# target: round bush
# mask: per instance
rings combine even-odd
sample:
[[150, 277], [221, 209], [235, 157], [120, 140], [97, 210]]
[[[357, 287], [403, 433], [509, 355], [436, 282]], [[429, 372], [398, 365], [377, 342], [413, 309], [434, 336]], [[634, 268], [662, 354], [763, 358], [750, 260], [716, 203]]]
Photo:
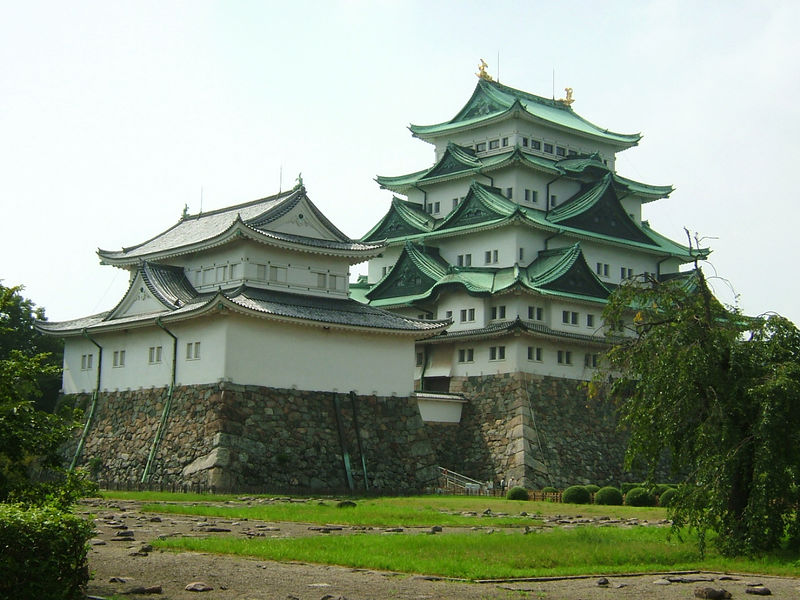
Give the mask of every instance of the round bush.
[[625, 496], [625, 505], [641, 507], [654, 506], [656, 505], [655, 497], [645, 489], [640, 487], [629, 490]]
[[611, 486], [607, 486], [602, 488], [595, 493], [595, 504], [600, 505], [611, 505], [618, 506], [623, 504], [623, 496], [618, 488]]
[[526, 501], [530, 498], [526, 489], [520, 486], [515, 486], [510, 489], [507, 494], [506, 498], [509, 500], [519, 500]]
[[668, 490], [672, 489], [675, 487], [671, 484], [657, 484], [654, 489], [654, 493], [655, 495], [660, 496]]
[[677, 493], [677, 490], [673, 488], [669, 488], [662, 493], [659, 498], [659, 505], [663, 507], [670, 507]]
[[545, 486], [547, 487], [543, 487], [541, 491], [545, 493], [557, 493], [559, 490], [557, 488], [550, 486]]
[[642, 483], [632, 483], [628, 482], [626, 483], [622, 483], [620, 487], [621, 491], [623, 495], [627, 494], [630, 490], [638, 487], [642, 487]]
[[562, 502], [576, 504], [589, 504], [591, 500], [590, 492], [586, 490], [585, 486], [571, 486], [564, 490], [562, 497]]
[[600, 486], [593, 484], [589, 484], [584, 486], [583, 487], [591, 494], [595, 494], [601, 489]]

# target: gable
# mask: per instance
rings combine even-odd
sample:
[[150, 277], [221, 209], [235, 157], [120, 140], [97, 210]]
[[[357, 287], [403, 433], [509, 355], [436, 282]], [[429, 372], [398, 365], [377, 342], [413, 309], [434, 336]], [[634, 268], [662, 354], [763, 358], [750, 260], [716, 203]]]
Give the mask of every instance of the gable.
[[266, 224], [256, 227], [263, 230], [332, 241], [340, 241], [339, 236], [335, 235], [316, 215], [316, 211], [312, 210], [307, 199], [303, 196], [296, 204], [283, 214]]
[[538, 287], [542, 289], [558, 292], [598, 298], [608, 298], [609, 292], [597, 278], [586, 263], [582, 253], [580, 255], [565, 272], [549, 282]]
[[163, 303], [156, 298], [150, 290], [143, 278], [141, 270], [138, 270], [125, 295], [115, 308], [111, 312], [105, 320], [112, 320], [130, 316], [160, 312], [164, 311], [166, 308]]

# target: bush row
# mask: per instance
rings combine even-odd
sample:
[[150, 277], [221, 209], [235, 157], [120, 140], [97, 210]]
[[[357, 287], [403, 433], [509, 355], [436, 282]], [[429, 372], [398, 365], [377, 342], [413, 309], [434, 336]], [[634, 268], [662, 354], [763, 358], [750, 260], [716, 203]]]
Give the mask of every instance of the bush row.
[[[605, 505], [654, 506], [661, 506], [668, 507], [673, 501], [677, 491], [673, 485], [667, 484], [658, 484], [650, 491], [646, 489], [640, 484], [626, 484], [619, 489], [613, 486], [600, 487], [595, 485], [577, 485], [566, 488], [563, 492], [561, 498], [562, 502], [576, 504], [588, 504], [592, 502], [592, 495], [594, 495], [594, 504]], [[514, 500], [525, 500], [529, 499], [528, 491], [521, 487], [514, 487], [507, 493], [507, 499]], [[557, 493], [559, 489], [549, 486], [542, 488], [541, 492], [552, 493]]]
[[20, 505], [0, 504], [0, 574], [0, 598], [67, 600], [85, 599], [85, 589], [89, 579], [87, 556], [88, 548], [87, 543], [92, 534], [93, 526], [91, 522], [52, 506], [25, 508]]

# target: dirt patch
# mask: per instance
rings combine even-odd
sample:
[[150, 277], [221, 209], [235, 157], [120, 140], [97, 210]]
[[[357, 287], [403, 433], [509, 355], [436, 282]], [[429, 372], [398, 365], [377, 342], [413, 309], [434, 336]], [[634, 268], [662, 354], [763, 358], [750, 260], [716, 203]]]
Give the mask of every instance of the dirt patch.
[[[89, 596], [107, 598], [115, 595], [130, 598], [257, 600], [263, 599], [332, 600], [343, 598], [350, 600], [386, 598], [423, 600], [428, 599], [463, 600], [525, 598], [548, 600], [652, 599], [673, 600], [693, 598], [695, 587], [726, 588], [736, 598], [744, 598], [747, 584], [762, 583], [771, 590], [773, 598], [800, 599], [800, 579], [740, 575], [721, 580], [722, 575], [703, 573], [607, 577], [608, 585], [598, 585], [601, 576], [543, 581], [497, 581], [474, 583], [439, 579], [432, 577], [322, 565], [274, 562], [198, 553], [177, 553], [152, 550], [148, 543], [160, 536], [257, 535], [288, 537], [316, 535], [347, 535], [355, 530], [346, 527], [325, 532], [313, 525], [294, 523], [271, 523], [249, 520], [236, 521], [179, 515], [141, 514], [138, 501], [90, 501], [81, 511], [94, 516], [97, 530], [89, 555], [90, 568], [94, 575], [89, 587]], [[187, 584], [200, 581], [214, 589], [207, 592], [185, 591]], [[136, 588], [160, 588], [161, 594], [137, 592]], [[403, 533], [420, 535], [425, 529], [410, 529]]]

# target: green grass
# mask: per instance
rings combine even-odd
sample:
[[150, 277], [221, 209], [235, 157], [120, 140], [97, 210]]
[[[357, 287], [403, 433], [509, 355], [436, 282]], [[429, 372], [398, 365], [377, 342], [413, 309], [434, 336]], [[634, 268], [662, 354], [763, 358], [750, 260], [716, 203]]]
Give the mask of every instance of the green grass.
[[[303, 503], [278, 502], [269, 504], [255, 503], [251, 505], [236, 500], [237, 496], [133, 492], [108, 492], [105, 497], [112, 498], [162, 502], [146, 504], [142, 507], [143, 511], [235, 519], [255, 519], [269, 521], [287, 521], [323, 524], [422, 527], [437, 525], [448, 526], [465, 526], [488, 525], [494, 527], [506, 527], [530, 524], [537, 516], [557, 514], [590, 517], [606, 516], [617, 519], [635, 518], [655, 521], [666, 518], [666, 510], [659, 508], [641, 508], [622, 506], [575, 505], [546, 502], [511, 501], [495, 497], [449, 496], [392, 497], [355, 499], [358, 506], [352, 510], [335, 508], [335, 501], [329, 499], [313, 500]], [[479, 516], [462, 516], [461, 512], [483, 513], [488, 507], [494, 513], [505, 513], [510, 516], [487, 519]], [[519, 517], [520, 512], [528, 512], [529, 518]]]
[[724, 559], [710, 552], [701, 560], [694, 540], [667, 539], [667, 530], [663, 528], [641, 527], [631, 529], [582, 527], [574, 529], [553, 529], [529, 535], [513, 532], [424, 535], [389, 535], [367, 534], [329, 537], [311, 537], [287, 539], [218, 537], [212, 538], [170, 538], [154, 542], [158, 548], [241, 555], [265, 560], [298, 561], [472, 579], [485, 579], [588, 574], [603, 574], [674, 570], [704, 570], [750, 572], [780, 575], [796, 575], [798, 567], [797, 557], [774, 556], [758, 561]]

